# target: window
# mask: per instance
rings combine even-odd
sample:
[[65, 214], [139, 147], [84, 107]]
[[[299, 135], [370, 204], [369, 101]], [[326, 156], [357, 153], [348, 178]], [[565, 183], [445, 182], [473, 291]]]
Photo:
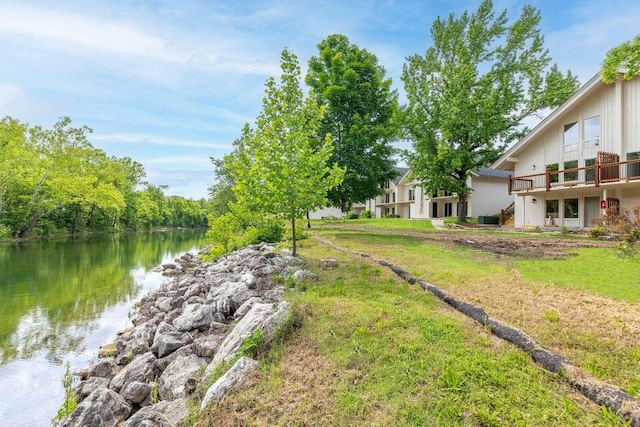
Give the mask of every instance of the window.
[[633, 163], [627, 164], [627, 178], [636, 178], [640, 177], [640, 152], [633, 152], [631, 153], [627, 153], [626, 157], [627, 161], [638, 161]]
[[395, 203], [396, 201], [396, 194], [394, 191], [392, 194], [392, 202]]
[[546, 213], [545, 215], [548, 219], [549, 217], [554, 218], [558, 218], [559, 216], [559, 202], [556, 198], [556, 200], [547, 200], [546, 203]]
[[556, 164], [547, 165], [545, 168], [551, 172], [550, 181], [552, 183], [558, 183], [559, 181], [559, 176], [558, 171], [559, 167], [558, 163], [554, 163]]
[[584, 136], [583, 147], [586, 148], [591, 148], [599, 146], [601, 129], [600, 128], [600, 116], [593, 116], [595, 117], [588, 118], [583, 121], [583, 132]]
[[386, 195], [385, 193], [385, 203], [389, 203], [390, 199], [388, 192]]
[[578, 123], [574, 122], [566, 125], [564, 125], [564, 152], [576, 151], [578, 144], [579, 140], [578, 127]]
[[415, 200], [415, 190], [413, 189], [409, 189], [408, 200], [413, 201]]
[[[574, 171], [564, 172], [564, 182], [577, 181], [578, 179], [578, 172], [579, 171], [575, 170]], [[578, 167], [578, 162], [579, 161], [575, 160], [574, 161], [564, 162], [564, 171], [568, 170], [575, 169]]]
[[[586, 159], [584, 160], [584, 164], [587, 169], [585, 171], [585, 182], [589, 183], [590, 182], [595, 182], [595, 158], [590, 158], [592, 159]], [[591, 167], [591, 169], [587, 168]]]
[[444, 206], [445, 213], [444, 216], [447, 217], [451, 217], [452, 215], [452, 203], [445, 203]]
[[578, 218], [578, 200], [579, 199], [576, 198], [572, 199], [565, 199], [564, 202], [564, 218], [567, 219], [571, 219]]

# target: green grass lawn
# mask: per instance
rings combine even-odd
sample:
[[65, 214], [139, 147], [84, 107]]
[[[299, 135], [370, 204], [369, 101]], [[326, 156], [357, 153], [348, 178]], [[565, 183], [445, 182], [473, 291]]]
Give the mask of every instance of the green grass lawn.
[[364, 218], [348, 220], [341, 219], [335, 220], [320, 220], [312, 221], [312, 224], [321, 225], [343, 224], [349, 226], [363, 226], [390, 229], [399, 229], [421, 231], [436, 231], [430, 220], [422, 219], [415, 219], [411, 220], [399, 218], [372, 218], [370, 219]]
[[[300, 252], [320, 278], [286, 295], [304, 315], [304, 325], [284, 347], [278, 347], [262, 361], [260, 371], [244, 389], [230, 396], [212, 408], [211, 415], [202, 415], [198, 426], [237, 425], [433, 426], [555, 426], [622, 425], [615, 415], [592, 404], [571, 388], [558, 376], [546, 372], [530, 360], [529, 356], [511, 345], [496, 339], [487, 331], [419, 288], [403, 282], [386, 269], [308, 239], [300, 242]], [[337, 268], [322, 270], [319, 259], [333, 258], [340, 262]]]

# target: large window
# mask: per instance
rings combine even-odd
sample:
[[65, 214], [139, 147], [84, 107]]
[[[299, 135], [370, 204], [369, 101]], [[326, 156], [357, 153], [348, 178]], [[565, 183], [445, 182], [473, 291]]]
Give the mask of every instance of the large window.
[[593, 116], [595, 117], [588, 118], [583, 121], [583, 130], [584, 134], [583, 139], [583, 148], [589, 148], [596, 147], [600, 145], [600, 136], [601, 132], [600, 123], [600, 116]]
[[390, 196], [388, 192], [386, 195], [385, 193], [385, 203], [389, 203], [390, 199]]
[[579, 140], [578, 123], [574, 122], [566, 125], [564, 125], [564, 152], [576, 151], [577, 149]]
[[415, 189], [409, 189], [408, 200], [413, 201], [415, 200]]
[[636, 178], [640, 177], [640, 152], [633, 152], [631, 153], [627, 153], [626, 157], [627, 161], [638, 160], [638, 162], [627, 164], [627, 178]]
[[444, 206], [445, 213], [444, 216], [447, 217], [451, 217], [452, 215], [452, 203], [445, 203]]
[[564, 202], [564, 218], [567, 219], [571, 219], [578, 218], [578, 201], [577, 197], [572, 199], [565, 199]]
[[394, 191], [392, 194], [392, 200], [394, 204], [396, 201], [396, 194]]
[[547, 200], [546, 203], [546, 212], [545, 217], [558, 218], [559, 216], [559, 202], [556, 198], [555, 200]]
[[558, 163], [554, 163], [556, 164], [547, 165], [545, 168], [551, 172], [550, 181], [552, 183], [558, 183], [559, 181], [559, 174], [557, 173], [559, 169], [559, 167]]
[[[578, 171], [576, 170], [572, 170], [574, 171], [564, 172], [564, 182], [577, 181], [578, 179]], [[574, 161], [564, 162], [564, 170], [576, 169], [578, 166], [578, 162], [579, 161], [575, 160]]]
[[591, 169], [586, 169], [585, 172], [585, 182], [589, 183], [595, 181], [595, 167], [594, 169], [596, 159], [594, 158], [590, 158], [592, 159], [585, 159], [584, 162], [585, 168], [592, 167]]

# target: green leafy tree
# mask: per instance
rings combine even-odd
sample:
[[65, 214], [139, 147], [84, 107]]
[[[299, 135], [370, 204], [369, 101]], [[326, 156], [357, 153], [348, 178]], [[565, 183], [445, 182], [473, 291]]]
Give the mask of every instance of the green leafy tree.
[[217, 179], [217, 182], [208, 188], [210, 199], [209, 207], [211, 214], [215, 217], [221, 216], [231, 211], [231, 205], [237, 201], [233, 190], [235, 182], [231, 171], [225, 167], [225, 160], [223, 159], [209, 158], [214, 166], [214, 173]]
[[324, 138], [324, 134], [330, 133], [335, 148], [330, 160], [347, 169], [342, 183], [328, 192], [328, 199], [333, 206], [340, 207], [343, 212], [349, 211], [353, 203], [362, 202], [381, 194], [380, 184], [395, 177], [394, 149], [391, 144], [399, 129], [397, 92], [391, 89], [392, 80], [385, 77], [385, 69], [379, 65], [375, 55], [350, 43], [347, 36], [336, 34], [330, 36], [318, 45], [319, 55], [310, 59], [306, 82], [312, 89], [318, 103], [326, 107], [319, 134]]
[[605, 59], [602, 65], [601, 74], [602, 80], [607, 83], [613, 83], [617, 78], [619, 73], [623, 72], [624, 79], [630, 80], [635, 76], [640, 75], [640, 35], [638, 35], [631, 40], [625, 42], [618, 46], [613, 48], [607, 52]]
[[407, 135], [413, 140], [414, 152], [407, 157], [415, 179], [429, 192], [444, 189], [458, 194], [458, 218], [466, 222], [467, 200], [471, 190], [467, 185], [467, 179], [473, 170], [489, 165], [499, 157], [508, 145], [522, 137], [528, 131], [523, 125], [523, 119], [563, 103], [578, 87], [577, 79], [568, 71], [565, 75], [554, 65], [550, 67], [551, 60], [543, 44], [543, 38], [538, 27], [540, 19], [539, 11], [526, 5], [517, 20], [509, 24], [505, 11], [496, 16], [491, 0], [485, 0], [473, 15], [465, 12], [457, 19], [452, 13], [446, 21], [438, 18], [431, 28], [433, 44], [423, 56], [415, 55], [408, 58], [404, 66], [402, 77], [409, 102], [405, 110], [405, 124]]
[[316, 103], [314, 99], [305, 96], [300, 86], [300, 69], [296, 56], [285, 48], [280, 56], [282, 73], [279, 84], [274, 77], [267, 79], [262, 110], [255, 122], [255, 129], [245, 124], [236, 154], [226, 157], [235, 180], [233, 190], [240, 204], [255, 212], [272, 215], [290, 220], [292, 225], [293, 254], [296, 254], [296, 219], [302, 218], [307, 211], [325, 205], [327, 191], [339, 184], [344, 176], [344, 171], [335, 164], [329, 167], [333, 146], [330, 135], [326, 135], [321, 144], [317, 142], [324, 108]]

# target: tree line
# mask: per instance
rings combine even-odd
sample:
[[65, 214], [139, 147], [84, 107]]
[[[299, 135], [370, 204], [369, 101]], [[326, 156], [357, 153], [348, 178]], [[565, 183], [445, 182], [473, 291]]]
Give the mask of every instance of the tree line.
[[195, 201], [175, 196], [165, 196], [165, 186], [156, 186], [144, 181], [146, 174], [142, 165], [127, 157], [121, 158], [109, 156], [102, 150], [93, 147], [88, 138], [92, 130], [85, 126], [73, 128], [70, 117], [63, 117], [50, 129], [29, 125], [11, 117], [5, 117], [0, 122], [0, 238], [22, 238], [41, 235], [74, 234], [89, 231], [109, 231], [146, 229], [160, 227], [203, 227], [207, 225], [205, 200]]

